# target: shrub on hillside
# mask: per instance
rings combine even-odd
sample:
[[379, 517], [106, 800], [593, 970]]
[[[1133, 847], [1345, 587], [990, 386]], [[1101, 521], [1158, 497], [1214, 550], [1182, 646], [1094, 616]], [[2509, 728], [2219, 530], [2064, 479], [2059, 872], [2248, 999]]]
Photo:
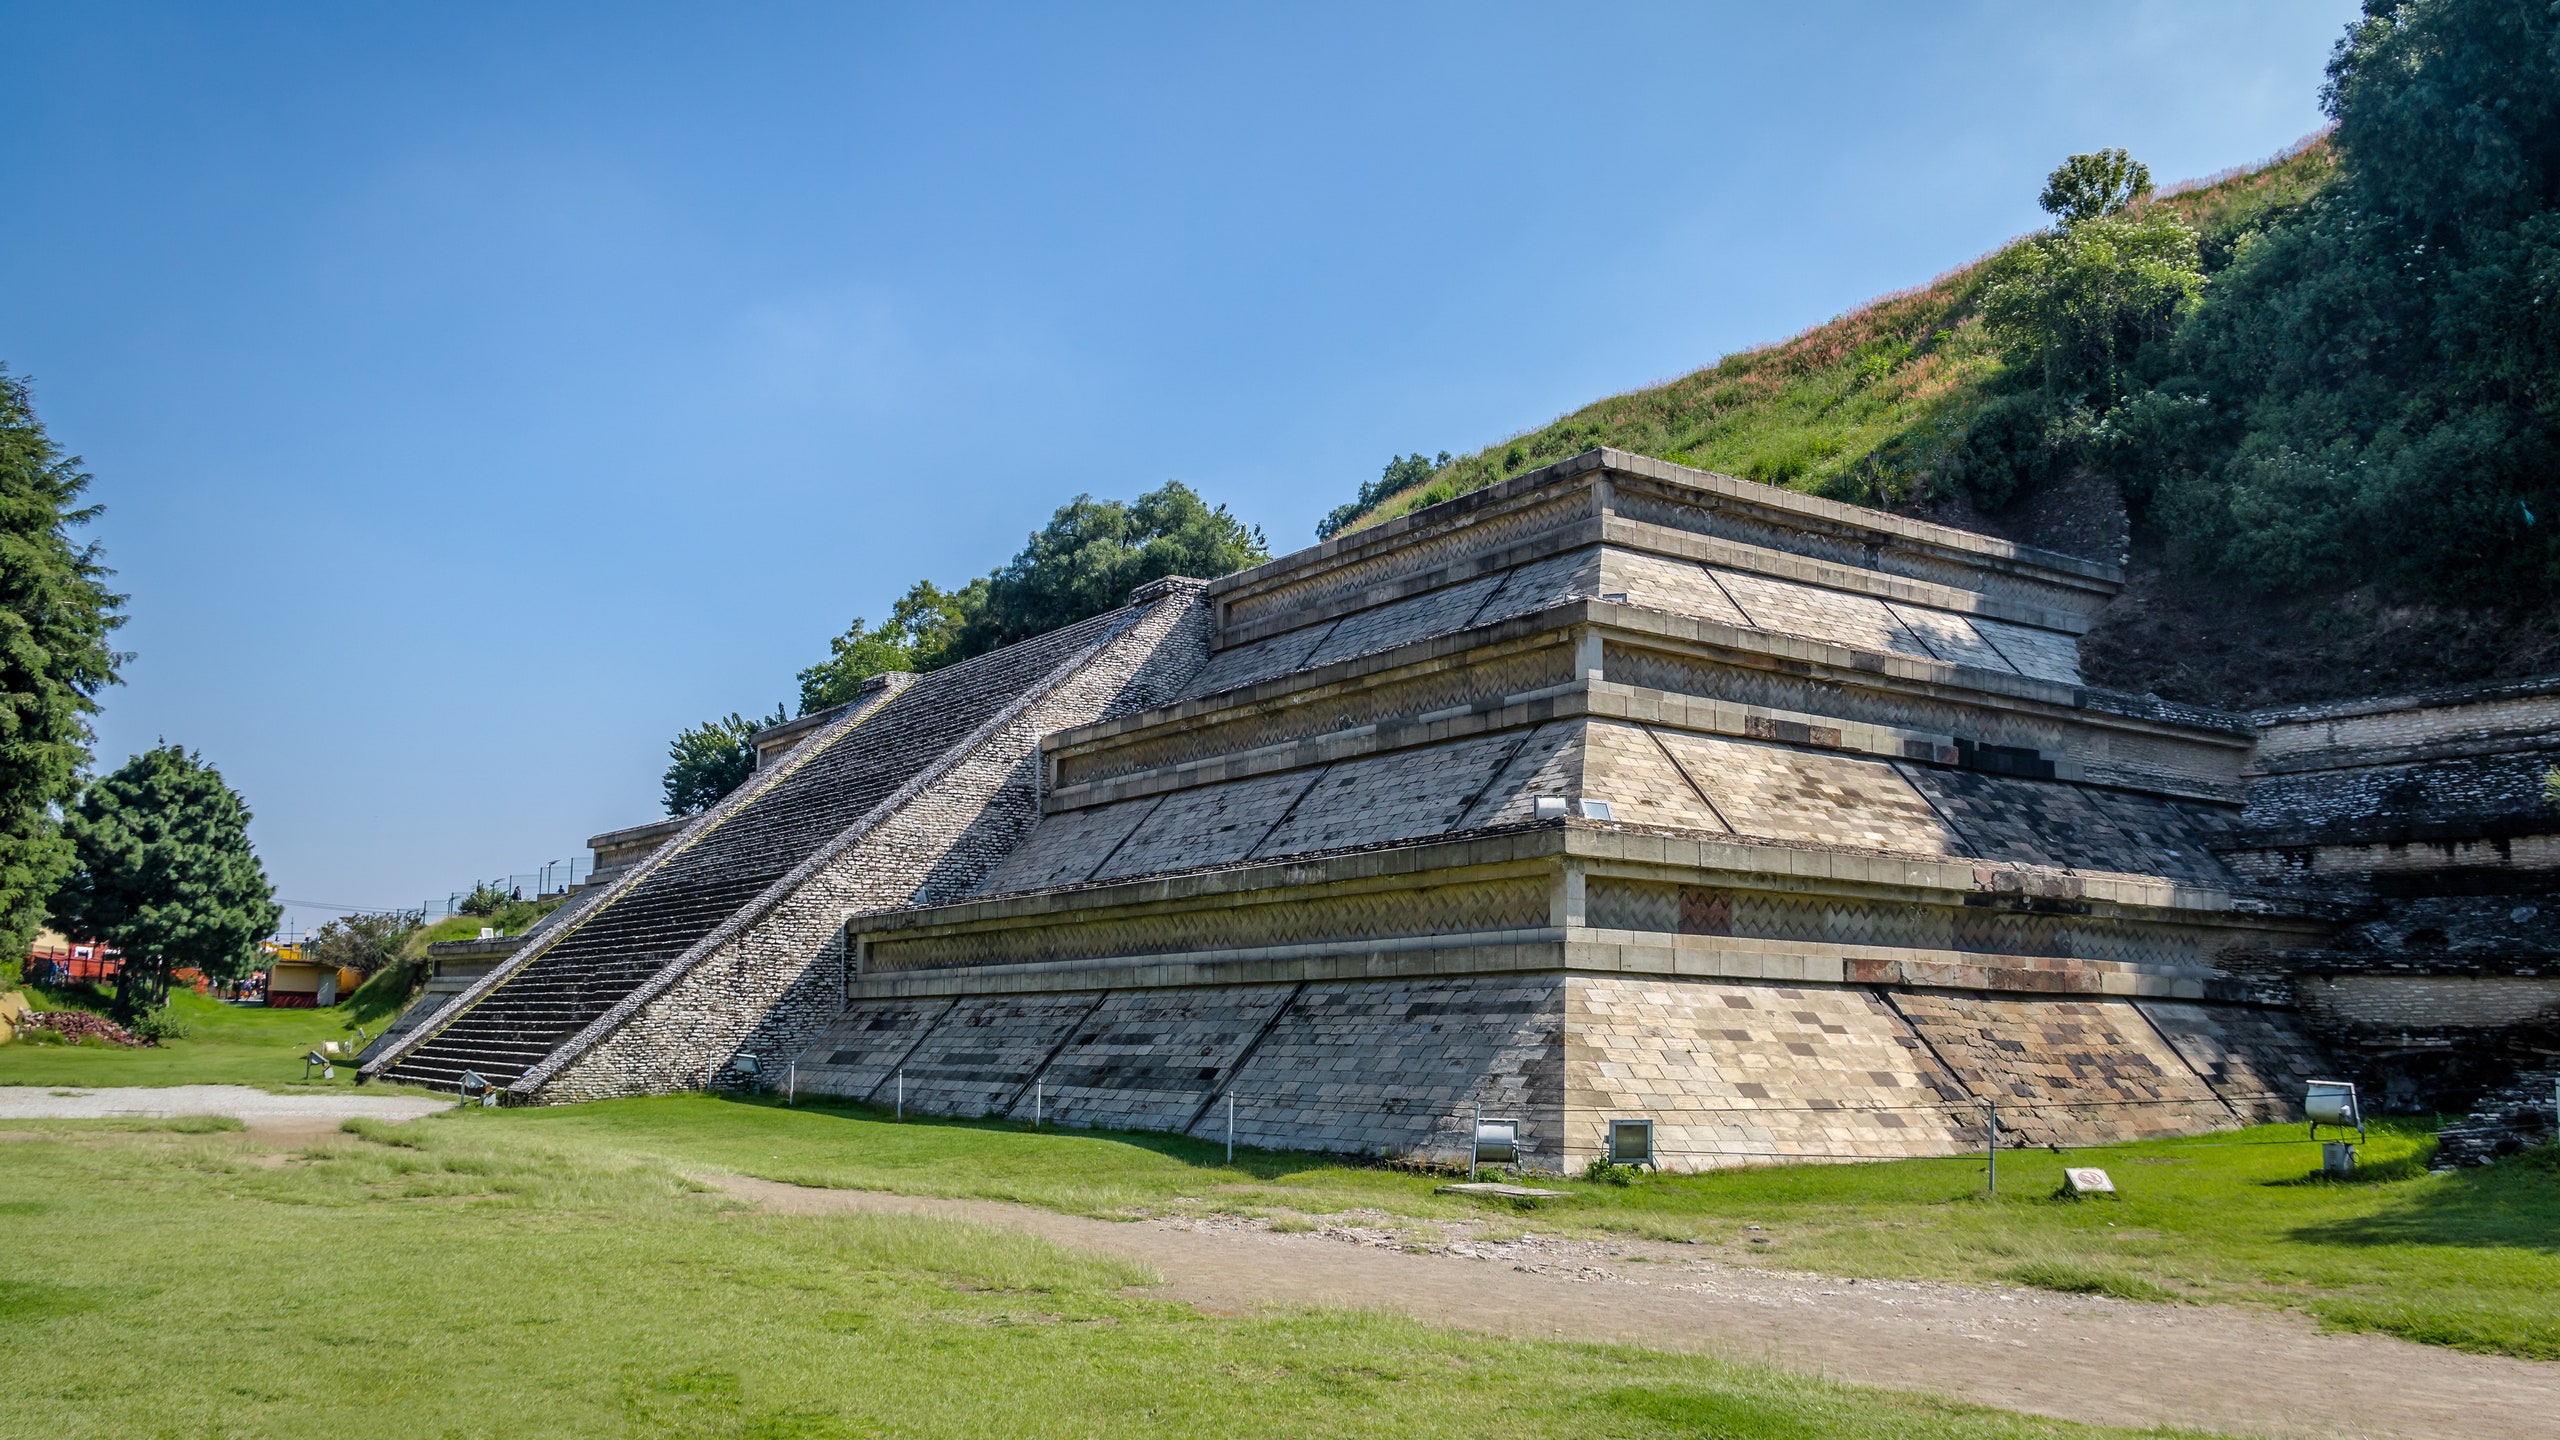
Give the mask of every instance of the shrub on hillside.
[[[313, 934], [304, 951], [316, 963], [370, 976], [399, 960], [411, 935], [421, 927], [422, 916], [406, 911], [348, 915], [327, 921]], [[465, 905], [482, 898], [483, 891], [494, 891], [494, 887], [477, 886]]]
[[2207, 461], [2156, 478], [2160, 525], [2201, 564], [2275, 592], [2382, 578], [2401, 591], [2458, 600], [2551, 591], [2560, 572], [2560, 256], [2560, 11], [2526, 0], [2413, 0], [2369, 8], [2333, 56], [2323, 103], [2337, 123], [2338, 170], [2326, 191], [2243, 246], [2178, 337], [2183, 389], [2211, 400]]

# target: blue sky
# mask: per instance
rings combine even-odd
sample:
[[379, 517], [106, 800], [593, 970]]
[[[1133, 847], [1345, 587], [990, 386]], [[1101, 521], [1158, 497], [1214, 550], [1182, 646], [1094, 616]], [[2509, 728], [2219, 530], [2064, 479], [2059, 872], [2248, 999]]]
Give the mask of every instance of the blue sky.
[[132, 661], [99, 722], [102, 767], [162, 738], [201, 749], [251, 801], [259, 850], [302, 927], [340, 906], [411, 905], [578, 852], [589, 833], [654, 818], [668, 737], [708, 715], [770, 709], [854, 615], [879, 617], [912, 580], [982, 574], [1076, 492], [1124, 498], [1178, 477], [1292, 548], [1395, 451], [1470, 450], [1602, 395], [1679, 374], [1937, 274], [2037, 225], [2041, 176], [2067, 152], [2126, 145], [2165, 181], [2257, 160], [2316, 128], [2321, 65], [2354, 4], [1064, 7], [0, 5], [0, 362], [33, 379], [48, 428], [95, 473], [100, 539], [130, 596]]

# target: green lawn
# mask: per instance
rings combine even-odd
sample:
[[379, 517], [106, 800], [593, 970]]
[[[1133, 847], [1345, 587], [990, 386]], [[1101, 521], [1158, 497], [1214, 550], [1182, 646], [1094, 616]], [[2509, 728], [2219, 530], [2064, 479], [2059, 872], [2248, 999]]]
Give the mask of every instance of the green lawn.
[[[353, 1085], [352, 1068], [340, 1066], [335, 1082], [322, 1082], [315, 1070], [309, 1088], [302, 1083], [302, 1056], [325, 1040], [352, 1041], [352, 1015], [347, 1007], [302, 1010], [231, 1006], [184, 990], [171, 998], [170, 1009], [190, 1026], [190, 1036], [152, 1047], [130, 1048], [99, 1043], [65, 1044], [40, 1035], [24, 1036], [0, 1046], [0, 1085], [81, 1086], [161, 1086], [185, 1084], [240, 1084], [278, 1091]], [[65, 1008], [60, 999], [30, 992], [29, 999], [40, 1008]], [[368, 1030], [379, 1031], [378, 1018]]]
[[2066, 1157], [2040, 1150], [2003, 1152], [1998, 1198], [1984, 1197], [1982, 1158], [1754, 1169], [1617, 1186], [1561, 1182], [1580, 1198], [1527, 1213], [1434, 1194], [1434, 1179], [1317, 1158], [1241, 1151], [1230, 1169], [1217, 1147], [1160, 1136], [1027, 1131], [1016, 1124], [892, 1121], [871, 1113], [682, 1097], [485, 1114], [472, 1118], [529, 1134], [795, 1183], [1007, 1200], [1102, 1216], [1210, 1210], [1289, 1216], [1366, 1208], [1421, 1220], [1467, 1218], [1698, 1242], [1710, 1256], [1853, 1276], [2025, 1284], [2142, 1299], [2247, 1302], [2299, 1308], [2338, 1328], [2377, 1330], [2464, 1349], [2560, 1360], [2560, 1167], [2544, 1156], [2487, 1170], [2430, 1176], [2420, 1163], [2432, 1147], [2431, 1124], [2378, 1128], [2363, 1153], [2365, 1178], [2346, 1184], [2313, 1179], [2319, 1152], [2296, 1125], [2070, 1153], [2068, 1164], [2107, 1167], [2122, 1193], [2116, 1201], [2055, 1199]]
[[1688, 1357], [1617, 1348], [1493, 1341], [1379, 1317], [1310, 1313], [1231, 1321], [1123, 1293], [1149, 1276], [1013, 1233], [915, 1217], [777, 1217], [746, 1211], [631, 1148], [726, 1148], [743, 1132], [814, 1155], [832, 1143], [862, 1153], [889, 1141], [1032, 1153], [1033, 1165], [1080, 1171], [1125, 1158], [1154, 1174], [1229, 1177], [1103, 1137], [1061, 1141], [679, 1100], [550, 1113], [468, 1111], [397, 1127], [352, 1123], [352, 1134], [278, 1160], [213, 1125], [12, 1123], [0, 1154], [0, 1216], [9, 1217], [7, 1264], [0, 1267], [0, 1412], [11, 1435], [186, 1436], [1182, 1436], [1967, 1437], [2091, 1435], [2103, 1432]]

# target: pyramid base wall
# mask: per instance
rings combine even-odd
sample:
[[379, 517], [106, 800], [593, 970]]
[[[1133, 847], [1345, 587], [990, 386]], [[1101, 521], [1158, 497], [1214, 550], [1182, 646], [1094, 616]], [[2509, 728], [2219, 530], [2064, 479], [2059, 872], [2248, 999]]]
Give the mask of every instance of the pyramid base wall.
[[1606, 1153], [1610, 1121], [1651, 1119], [1659, 1168], [1684, 1172], [1752, 1164], [1896, 1159], [1980, 1151], [1996, 1108], [2003, 1143], [2084, 1146], [2198, 1133], [2283, 1117], [2321, 1057], [2289, 1012], [2246, 1004], [2093, 996], [2006, 995], [1886, 986], [1548, 972], [859, 999], [795, 1064], [797, 1091], [912, 1112], [1168, 1133], [1268, 1148], [1464, 1164], [1468, 1129], [1479, 1115], [1519, 1121], [1525, 1169], [1571, 1172]]

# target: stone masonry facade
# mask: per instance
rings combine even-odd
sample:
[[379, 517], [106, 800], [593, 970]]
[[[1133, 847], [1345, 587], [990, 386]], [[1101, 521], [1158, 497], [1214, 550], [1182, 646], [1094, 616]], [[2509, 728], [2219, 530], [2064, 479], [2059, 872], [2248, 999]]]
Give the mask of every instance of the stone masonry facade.
[[2560, 1002], [2546, 932], [2560, 941], [2560, 831], [2538, 803], [2540, 773], [2560, 750], [2560, 684], [2239, 717], [2087, 687], [2076, 643], [2122, 582], [2112, 566], [1600, 450], [1213, 582], [1158, 582], [1119, 610], [762, 734], [757, 776], [375, 1058], [365, 1072], [450, 1086], [467, 1067], [519, 1103], [772, 1083], [860, 1104], [1449, 1162], [1479, 1116], [1516, 1120], [1531, 1169], [1573, 1168], [1604, 1152], [1610, 1120], [1653, 1120], [1660, 1163], [1678, 1168], [1956, 1153], [1990, 1138], [2071, 1146], [2293, 1118], [2307, 1078], [2403, 1074], [2490, 1032], [2519, 1064]]

